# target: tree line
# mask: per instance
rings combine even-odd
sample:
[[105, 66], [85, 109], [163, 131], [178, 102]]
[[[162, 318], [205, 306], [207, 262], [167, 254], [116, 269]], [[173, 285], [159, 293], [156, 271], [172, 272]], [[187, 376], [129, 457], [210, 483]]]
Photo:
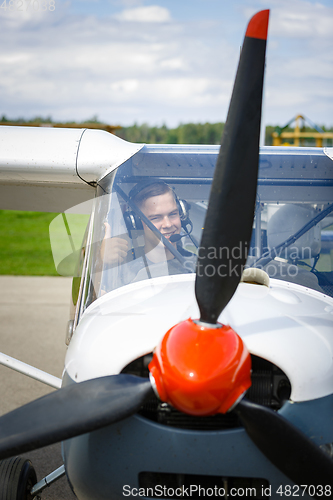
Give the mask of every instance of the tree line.
[[135, 124], [128, 127], [123, 127], [115, 131], [116, 135], [130, 142], [160, 144], [219, 144], [221, 139], [222, 134], [224, 127], [224, 123], [221, 122], [212, 124], [211, 123], [197, 124], [192, 123], [182, 124], [175, 128], [169, 128], [165, 125], [151, 127], [146, 124], [139, 125]]
[[[170, 128], [165, 125], [159, 126], [150, 126], [146, 123], [140, 125], [136, 124], [125, 127], [115, 127], [114, 134], [130, 142], [138, 143], [161, 144], [220, 144], [224, 126], [223, 122], [218, 123], [191, 123], [181, 124], [174, 128]], [[46, 124], [51, 126], [56, 123], [50, 117], [44, 118], [38, 116], [30, 120], [19, 118], [11, 121], [4, 114], [0, 120], [0, 124], [35, 125]], [[95, 116], [93, 118], [80, 122], [71, 121], [60, 125], [72, 127], [76, 125], [82, 127], [83, 124], [88, 127], [90, 123], [95, 129], [99, 124], [102, 127], [106, 125]], [[272, 145], [272, 134], [279, 126], [267, 125], [265, 132], [265, 145]], [[305, 126], [303, 131], [314, 131], [316, 130]], [[333, 131], [333, 128], [326, 128], [322, 126], [323, 131]], [[308, 140], [306, 145], [315, 145], [314, 141]], [[293, 129], [289, 127], [285, 131], [292, 131]]]

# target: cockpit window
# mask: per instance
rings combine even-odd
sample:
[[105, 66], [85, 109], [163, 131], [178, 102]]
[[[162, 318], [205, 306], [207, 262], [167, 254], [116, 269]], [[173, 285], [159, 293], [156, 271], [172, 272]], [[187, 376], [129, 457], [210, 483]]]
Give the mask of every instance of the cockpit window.
[[[101, 181], [95, 209], [94, 232], [89, 268], [89, 290], [86, 295], [86, 306], [98, 297], [128, 285], [162, 276], [194, 273], [218, 150], [216, 146], [201, 147], [181, 146], [168, 147], [145, 146], [142, 150]], [[257, 198], [251, 246], [246, 265], [264, 269], [271, 278], [294, 282], [333, 296], [333, 163], [319, 148], [296, 150], [294, 156], [282, 148], [269, 149], [263, 148], [261, 152]], [[218, 216], [228, 217], [227, 213]]]

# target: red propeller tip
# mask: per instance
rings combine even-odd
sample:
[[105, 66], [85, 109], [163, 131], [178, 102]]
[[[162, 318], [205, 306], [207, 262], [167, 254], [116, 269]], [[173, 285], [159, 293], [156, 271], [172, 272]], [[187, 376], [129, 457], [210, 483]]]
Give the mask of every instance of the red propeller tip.
[[254, 15], [251, 19], [249, 23], [247, 28], [246, 35], [248, 37], [260, 39], [267, 40], [268, 25], [269, 17], [269, 10], [263, 10]]
[[155, 388], [161, 400], [169, 403], [179, 410], [192, 415], [201, 416], [227, 412], [238, 400], [251, 385], [251, 358], [241, 338], [228, 326], [213, 327], [211, 328], [189, 319], [178, 324], [169, 330], [155, 351], [152, 362], [148, 366], [154, 381]]

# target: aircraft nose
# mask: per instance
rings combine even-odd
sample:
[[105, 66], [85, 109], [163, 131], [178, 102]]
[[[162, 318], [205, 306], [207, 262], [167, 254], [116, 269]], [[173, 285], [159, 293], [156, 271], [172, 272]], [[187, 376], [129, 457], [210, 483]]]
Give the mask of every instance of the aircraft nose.
[[180, 323], [169, 330], [155, 351], [149, 368], [153, 385], [161, 400], [169, 403], [179, 410], [189, 414], [202, 416], [227, 412], [242, 396], [251, 384], [251, 359], [248, 351], [242, 340], [230, 327], [219, 324], [215, 326], [207, 325], [190, 319]]

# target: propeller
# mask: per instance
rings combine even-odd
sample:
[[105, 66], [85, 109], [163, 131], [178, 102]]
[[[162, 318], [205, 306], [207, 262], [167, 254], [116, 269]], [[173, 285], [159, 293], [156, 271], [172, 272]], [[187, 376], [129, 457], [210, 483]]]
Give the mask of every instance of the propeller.
[[98, 429], [128, 417], [136, 412], [147, 398], [151, 397], [153, 391], [149, 380], [132, 375], [122, 374], [93, 379], [79, 383], [74, 383], [27, 404], [5, 415], [0, 418], [0, 460], [19, 454], [36, 449]]
[[123, 374], [110, 376], [70, 385], [24, 406], [0, 418], [0, 459], [5, 458], [98, 429], [128, 417], [137, 412], [140, 407], [155, 391], [160, 399], [171, 404], [181, 411], [195, 415], [207, 415], [234, 410], [242, 421], [249, 436], [267, 458], [295, 483], [318, 485], [332, 485], [333, 462], [309, 439], [279, 414], [267, 408], [248, 402], [243, 396], [251, 384], [251, 358], [241, 338], [230, 327], [217, 322], [219, 315], [235, 293], [246, 261], [254, 214], [258, 168], [261, 107], [269, 10], [258, 12], [250, 21], [246, 33], [214, 176], [197, 265], [195, 291], [200, 313], [200, 320], [187, 320], [170, 329], [159, 344], [149, 365], [150, 380]]
[[327, 485], [332, 487], [333, 483], [333, 461], [317, 445], [301, 432], [287, 420], [283, 418], [277, 413], [267, 408], [248, 401], [244, 398], [236, 407], [234, 411], [238, 414], [249, 436], [256, 445], [273, 464], [297, 485], [311, 485], [315, 487], [315, 492], [319, 494], [311, 495], [317, 498], [322, 497], [322, 491], [321, 487]]

